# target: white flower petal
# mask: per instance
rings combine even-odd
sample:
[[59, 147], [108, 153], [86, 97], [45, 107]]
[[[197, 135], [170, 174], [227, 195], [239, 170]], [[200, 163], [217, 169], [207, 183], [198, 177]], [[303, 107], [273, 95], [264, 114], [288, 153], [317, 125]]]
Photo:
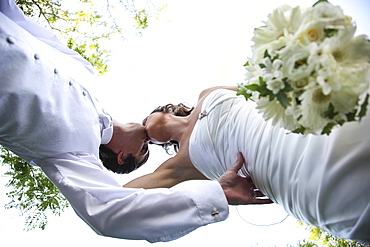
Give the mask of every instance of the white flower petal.
[[[252, 99], [256, 101], [258, 110], [262, 113], [266, 120], [271, 120], [273, 124], [292, 130], [303, 127], [306, 133], [321, 134], [323, 129], [330, 123], [347, 121], [346, 114], [357, 111], [364, 94], [370, 92], [370, 43], [365, 35], [355, 37], [356, 26], [352, 22], [352, 18], [344, 14], [341, 8], [326, 2], [321, 2], [313, 7], [302, 9], [298, 7], [283, 6], [275, 10], [269, 15], [264, 27], [255, 29], [254, 33], [252, 50], [253, 54], [247, 67], [246, 81], [250, 84], [260, 84], [260, 77], [266, 82], [266, 86], [273, 94], [281, 96], [281, 92], [286, 93], [287, 105], [282, 106], [276, 98], [271, 100], [269, 95], [261, 97], [260, 92], [253, 92]], [[265, 57], [266, 50], [270, 56]], [[287, 82], [290, 86], [285, 88]], [[260, 64], [264, 65], [261, 69]]]

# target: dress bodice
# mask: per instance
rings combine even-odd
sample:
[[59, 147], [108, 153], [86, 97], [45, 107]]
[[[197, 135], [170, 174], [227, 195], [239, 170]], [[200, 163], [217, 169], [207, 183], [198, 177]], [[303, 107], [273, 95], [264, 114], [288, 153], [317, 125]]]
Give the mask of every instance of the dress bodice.
[[341, 127], [334, 130], [329, 136], [303, 135], [291, 133], [281, 128], [272, 125], [270, 121], [265, 121], [253, 102], [245, 100], [244, 96], [236, 96], [236, 92], [222, 89], [214, 91], [206, 97], [203, 103], [200, 115], [191, 135], [189, 145], [189, 155], [194, 166], [209, 179], [216, 180], [231, 166], [236, 162], [237, 152], [241, 151], [245, 159], [245, 164], [239, 172], [242, 176], [250, 175], [254, 183], [262, 192], [284, 208], [287, 212], [303, 222], [311, 224], [336, 234], [350, 238], [351, 234], [364, 228], [358, 220], [366, 207], [370, 208], [370, 195], [368, 191], [370, 184], [363, 184], [363, 180], [369, 181], [368, 177], [370, 173], [370, 139], [368, 135], [370, 127], [370, 117], [366, 116], [360, 123], [356, 122], [348, 123]]
[[[198, 120], [193, 130], [190, 140], [189, 151], [190, 157], [194, 165], [200, 171], [209, 179], [214, 180], [220, 177], [227, 169], [227, 164], [235, 162], [238, 146], [234, 141], [237, 141], [235, 139], [229, 140], [227, 133], [233, 130], [234, 124], [233, 125], [235, 114], [229, 110], [233, 108], [234, 100], [238, 98], [235, 93], [232, 97], [230, 94], [220, 94], [218, 90], [213, 92], [204, 100]], [[243, 172], [247, 175], [247, 170], [243, 168]], [[232, 156], [227, 154], [232, 153], [236, 154]]]
[[[240, 170], [240, 175], [245, 176], [249, 176], [256, 162], [266, 163], [271, 158], [269, 154], [271, 149], [273, 149], [272, 145], [278, 145], [274, 142], [272, 132], [284, 132], [282, 129], [270, 126], [255, 109], [255, 104], [250, 101], [247, 102], [243, 96], [237, 96], [235, 91], [220, 89], [212, 92], [204, 100], [199, 118], [194, 128], [190, 138], [189, 153], [194, 166], [208, 178], [214, 180], [219, 178], [236, 160], [237, 156], [237, 152], [242, 152], [246, 160], [246, 165]], [[261, 140], [266, 138], [273, 142], [266, 142]]]

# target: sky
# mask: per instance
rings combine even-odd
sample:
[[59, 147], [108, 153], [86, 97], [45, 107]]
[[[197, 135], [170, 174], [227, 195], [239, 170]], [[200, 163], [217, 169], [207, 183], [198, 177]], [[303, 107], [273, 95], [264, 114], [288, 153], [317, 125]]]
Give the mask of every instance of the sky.
[[[245, 70], [243, 66], [250, 54], [251, 40], [254, 28], [259, 27], [273, 9], [283, 4], [305, 7], [311, 6], [315, 1], [303, 0], [260, 0], [256, 1], [238, 0], [221, 1], [217, 0], [171, 0], [166, 11], [159, 19], [149, 23], [149, 28], [143, 32], [143, 36], [129, 36], [126, 41], [110, 40], [112, 52], [108, 75], [100, 78], [91, 84], [93, 93], [115, 119], [121, 122], [141, 122], [155, 107], [169, 103], [187, 103], [194, 106], [200, 92], [206, 88], [219, 85], [235, 85], [244, 81]], [[308, 237], [308, 232], [299, 227], [295, 219], [289, 216], [283, 223], [270, 226], [257, 226], [250, 224], [265, 225], [273, 224], [285, 218], [286, 214], [278, 205], [230, 206], [230, 216], [226, 221], [202, 227], [184, 237], [172, 242], [151, 244], [145, 241], [122, 240], [98, 236], [69, 209], [59, 217], [51, 217], [45, 230], [23, 231], [24, 220], [16, 211], [7, 210], [0, 206], [0, 247], [5, 247], [11, 244], [46, 247], [76, 246], [76, 242], [90, 247], [105, 246], [114, 247], [123, 246], [142, 247], [153, 246], [158, 247], [177, 246], [227, 245], [250, 246], [280, 246], [295, 245], [298, 241]], [[368, 0], [332, 0], [331, 3], [341, 6], [346, 14], [353, 17], [358, 27], [357, 34], [370, 34], [368, 11], [370, 7]], [[148, 162], [140, 169], [128, 175], [113, 175], [123, 184], [138, 176], [151, 172], [169, 157], [161, 148], [151, 146], [151, 156]], [[2, 191], [0, 197], [0, 205], [4, 205], [8, 200]], [[0, 176], [0, 188], [4, 188], [7, 179]]]

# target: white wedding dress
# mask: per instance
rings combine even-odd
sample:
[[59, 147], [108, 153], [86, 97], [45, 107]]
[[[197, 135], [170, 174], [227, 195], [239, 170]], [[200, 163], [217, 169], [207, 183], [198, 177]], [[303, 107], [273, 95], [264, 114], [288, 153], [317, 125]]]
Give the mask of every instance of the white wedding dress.
[[336, 129], [328, 136], [301, 135], [290, 133], [281, 128], [272, 126], [270, 121], [265, 121], [255, 108], [255, 104], [241, 96], [236, 96], [236, 92], [222, 89], [213, 92], [205, 99], [199, 119], [195, 126], [190, 139], [189, 153], [193, 164], [208, 178], [214, 180], [219, 178], [236, 160], [238, 150], [242, 152], [246, 162], [241, 171], [241, 175], [250, 175], [258, 188], [273, 201], [280, 205], [291, 215], [303, 222], [316, 226], [342, 238], [349, 238], [370, 244], [370, 117], [366, 116], [360, 123], [346, 123], [340, 128]]

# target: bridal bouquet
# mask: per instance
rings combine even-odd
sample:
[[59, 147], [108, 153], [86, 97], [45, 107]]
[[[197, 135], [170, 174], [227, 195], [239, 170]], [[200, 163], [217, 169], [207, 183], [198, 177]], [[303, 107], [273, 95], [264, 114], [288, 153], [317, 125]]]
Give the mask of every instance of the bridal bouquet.
[[247, 83], [239, 85], [238, 94], [244, 95], [248, 99], [256, 101], [257, 108], [263, 115], [266, 120], [272, 119], [272, 123], [285, 128], [295, 133], [308, 134], [329, 134], [333, 127], [352, 121], [359, 121], [365, 115], [369, 97], [370, 65], [370, 43], [366, 35], [354, 36], [356, 27], [349, 16], [344, 15], [342, 9], [325, 1], [320, 1], [312, 7], [304, 9], [296, 7], [283, 6], [273, 11], [268, 17], [265, 26], [255, 29], [253, 39], [252, 56], [245, 65], [247, 70], [246, 79]]

